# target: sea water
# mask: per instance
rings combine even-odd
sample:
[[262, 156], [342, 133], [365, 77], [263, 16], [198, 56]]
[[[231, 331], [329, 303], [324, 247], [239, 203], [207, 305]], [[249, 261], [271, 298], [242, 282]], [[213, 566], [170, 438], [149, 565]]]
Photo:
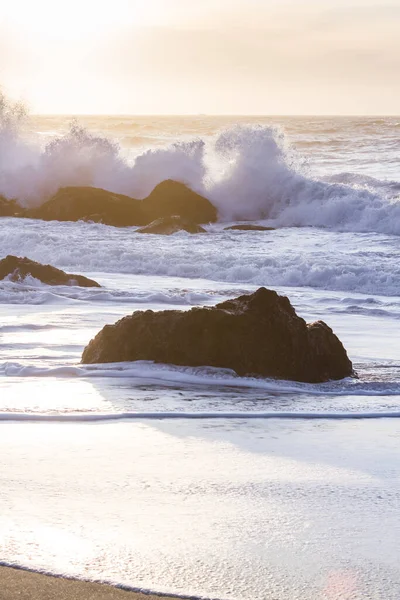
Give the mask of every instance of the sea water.
[[[0, 128], [0, 194], [34, 206], [63, 185], [95, 185], [141, 198], [165, 177], [179, 179], [210, 198], [218, 208], [221, 219], [202, 235], [141, 236], [132, 228], [120, 229], [92, 223], [67, 223], [1, 218], [0, 255], [17, 254], [97, 279], [102, 288], [49, 287], [30, 277], [23, 282], [0, 281], [0, 560], [4, 563], [162, 592], [241, 600], [398, 599], [400, 595], [400, 444], [400, 279], [399, 124], [397, 118], [350, 118], [84, 117], [71, 124], [67, 117], [32, 117], [22, 122], [10, 109]], [[215, 303], [257, 289], [261, 284], [289, 297], [299, 315], [308, 320], [325, 319], [344, 343], [359, 378], [314, 385], [238, 376], [226, 369], [176, 367], [145, 362], [81, 366], [82, 349], [101, 328], [138, 309], [183, 309]], [[277, 227], [273, 232], [224, 231], [224, 227], [243, 218]]]

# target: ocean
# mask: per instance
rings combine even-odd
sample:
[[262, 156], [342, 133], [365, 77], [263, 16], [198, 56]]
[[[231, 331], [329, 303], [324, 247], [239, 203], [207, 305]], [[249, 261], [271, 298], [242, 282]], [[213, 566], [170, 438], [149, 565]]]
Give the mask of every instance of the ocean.
[[[217, 207], [221, 218], [202, 235], [141, 236], [132, 228], [116, 228], [94, 223], [47, 222], [1, 217], [0, 258], [13, 253], [96, 279], [103, 288], [49, 287], [30, 277], [22, 283], [0, 280], [0, 562], [48, 572], [122, 584], [138, 589], [223, 600], [397, 600], [400, 596], [400, 130], [400, 117], [102, 117], [25, 116], [20, 111], [0, 109], [0, 194], [34, 207], [65, 185], [93, 185], [142, 199], [163, 179], [178, 179], [209, 198]], [[106, 365], [79, 365], [83, 348], [104, 325], [140, 309], [181, 309], [212, 304], [264, 286], [288, 296], [299, 315], [310, 321], [324, 319], [343, 342], [359, 377], [319, 385], [240, 377], [227, 369], [177, 367], [143, 362]], [[267, 232], [224, 231], [224, 226], [246, 220], [277, 228]]]

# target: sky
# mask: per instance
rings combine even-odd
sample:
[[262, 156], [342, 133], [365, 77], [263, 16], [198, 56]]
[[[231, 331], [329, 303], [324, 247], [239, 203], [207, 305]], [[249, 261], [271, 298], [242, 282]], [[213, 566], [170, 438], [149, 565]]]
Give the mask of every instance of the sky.
[[58, 114], [173, 114], [338, 115], [399, 114], [400, 107], [400, 0], [34, 0], [0, 0], [0, 86], [12, 99], [25, 101], [33, 113]]

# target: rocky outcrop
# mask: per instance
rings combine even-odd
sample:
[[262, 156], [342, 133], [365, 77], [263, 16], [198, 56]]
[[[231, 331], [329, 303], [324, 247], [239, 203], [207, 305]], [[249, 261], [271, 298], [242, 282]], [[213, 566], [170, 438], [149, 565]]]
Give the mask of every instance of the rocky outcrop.
[[146, 218], [143, 213], [141, 203], [127, 196], [112, 193], [102, 189], [90, 187], [66, 187], [60, 189], [52, 198], [39, 207], [27, 210], [25, 214], [26, 217], [46, 220], [71, 221], [85, 220], [105, 223], [109, 225], [120, 226], [142, 225], [146, 223]]
[[224, 228], [225, 231], [235, 230], [244, 231], [270, 231], [275, 230], [275, 228], [258, 225], [250, 224], [237, 224], [239, 225], [235, 225]]
[[183, 183], [167, 180], [156, 186], [149, 196], [143, 200], [136, 200], [128, 196], [113, 193], [102, 189], [90, 187], [68, 187], [62, 188], [49, 200], [39, 207], [25, 211], [24, 217], [47, 220], [70, 221], [84, 220], [98, 222], [115, 226], [139, 226], [146, 225], [157, 219], [177, 215], [194, 223], [206, 223], [216, 221], [217, 217], [216, 208], [204, 197], [194, 192]]
[[18, 216], [23, 210], [17, 203], [15, 200], [8, 200], [2, 196], [0, 196], [0, 217], [9, 216]]
[[197, 224], [215, 222], [218, 216], [217, 211], [213, 204], [206, 198], [194, 192], [182, 183], [171, 180], [166, 180], [157, 185], [148, 197], [143, 200], [143, 210], [149, 223], [160, 217], [177, 216]]
[[202, 227], [195, 223], [182, 218], [178, 216], [173, 216], [169, 217], [165, 217], [158, 219], [147, 225], [137, 230], [138, 233], [170, 235], [180, 231], [185, 231], [192, 234], [203, 233], [207, 231]]
[[9, 276], [12, 281], [21, 281], [29, 275], [49, 285], [74, 285], [84, 287], [101, 287], [97, 282], [81, 275], [69, 274], [50, 265], [44, 265], [25, 257], [23, 258], [10, 255], [0, 261], [0, 281], [6, 277]]
[[321, 382], [353, 375], [352, 365], [341, 342], [327, 325], [320, 321], [309, 325], [297, 315], [288, 298], [280, 296], [274, 291], [261, 288], [255, 293], [224, 302], [213, 307], [194, 308], [188, 311], [169, 310], [160, 312], [138, 311], [112, 325], [106, 325], [84, 349], [82, 363], [100, 363], [145, 360], [178, 365], [223, 367], [232, 369], [238, 374], [272, 377], [307, 382]]
[[10, 216], [15, 212], [11, 210], [10, 202], [7, 199], [2, 196], [0, 196], [0, 217], [5, 216]]

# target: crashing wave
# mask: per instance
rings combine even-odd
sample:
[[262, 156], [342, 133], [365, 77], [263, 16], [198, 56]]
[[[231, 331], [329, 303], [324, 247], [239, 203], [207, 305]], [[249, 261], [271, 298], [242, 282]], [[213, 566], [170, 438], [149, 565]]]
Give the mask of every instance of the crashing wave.
[[[350, 178], [342, 182], [316, 180], [305, 172], [283, 134], [275, 128], [263, 126], [236, 126], [220, 133], [211, 138], [177, 142], [165, 147], [148, 150], [137, 156], [131, 165], [123, 156], [118, 144], [104, 137], [92, 134], [75, 122], [71, 124], [67, 134], [52, 141], [43, 148], [26, 140], [23, 129], [26, 118], [23, 107], [9, 103], [0, 95], [0, 193], [8, 198], [15, 198], [25, 206], [38, 205], [53, 195], [60, 187], [89, 185], [140, 198], [146, 196], [157, 184], [166, 179], [180, 180], [210, 199], [218, 209], [222, 221], [268, 219], [272, 225], [283, 227], [317, 226], [342, 231], [371, 232], [400, 235], [400, 200], [386, 193], [385, 182], [370, 182], [370, 186], [360, 185]], [[393, 181], [389, 189], [397, 190], [398, 183]]]

